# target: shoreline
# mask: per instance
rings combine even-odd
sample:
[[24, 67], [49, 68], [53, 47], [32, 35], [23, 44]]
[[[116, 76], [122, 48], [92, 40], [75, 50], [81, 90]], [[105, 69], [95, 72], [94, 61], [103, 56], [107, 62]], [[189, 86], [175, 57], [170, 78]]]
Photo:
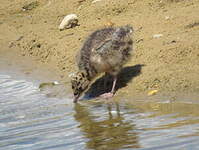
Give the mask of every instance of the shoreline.
[[[23, 79], [31, 82], [34, 84], [39, 88], [41, 84], [45, 84], [47, 83], [47, 88], [52, 89], [50, 92], [54, 93], [55, 92], [56, 93], [57, 91], [52, 91], [54, 90], [52, 85], [50, 85], [51, 83], [55, 82], [59, 82], [59, 86], [54, 88], [56, 90], [61, 87], [66, 89], [65, 93], [54, 95], [56, 97], [60, 97], [61, 94], [65, 96], [61, 96], [62, 98], [66, 98], [69, 96], [71, 99], [72, 91], [69, 84], [65, 85], [64, 83], [66, 82], [70, 82], [69, 78], [66, 78], [69, 80], [63, 80], [65, 79], [61, 78], [59, 73], [57, 73], [53, 72], [53, 69], [51, 65], [47, 64], [39, 63], [32, 58], [24, 56], [20, 56], [17, 51], [11, 51], [13, 52], [6, 51], [5, 52], [0, 54], [0, 58], [2, 61], [0, 64], [1, 69], [0, 71], [4, 73], [3, 74], [7, 75], [11, 75], [13, 77], [17, 79]], [[150, 102], [176, 102], [181, 101], [188, 102], [197, 103], [198, 101], [199, 94], [197, 93], [183, 92], [165, 92], [159, 91], [153, 95], [148, 95], [148, 93], [153, 90], [151, 90], [138, 93], [134, 93], [124, 89], [128, 87], [126, 86], [127, 87], [117, 89], [116, 95], [114, 96], [110, 102], [113, 100], [116, 101], [121, 101], [129, 103], [140, 102], [145, 102], [143, 101]], [[97, 80], [92, 84], [91, 93], [97, 89], [97, 92], [102, 92], [100, 88], [94, 86], [98, 86], [98, 85], [103, 83], [103, 76], [98, 78], [97, 79]], [[98, 100], [106, 102], [107, 101], [98, 97], [94, 97], [90, 99], [97, 100]], [[121, 83], [119, 83], [119, 86], [121, 86]], [[60, 91], [63, 92], [63, 89]], [[48, 86], [49, 83], [50, 86]]]

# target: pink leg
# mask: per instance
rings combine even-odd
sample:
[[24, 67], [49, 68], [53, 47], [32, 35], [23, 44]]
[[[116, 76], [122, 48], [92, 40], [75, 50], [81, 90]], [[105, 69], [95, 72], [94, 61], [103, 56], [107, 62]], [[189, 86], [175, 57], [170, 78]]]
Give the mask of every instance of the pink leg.
[[113, 96], [115, 92], [115, 86], [117, 81], [117, 77], [115, 75], [114, 78], [112, 89], [111, 92], [102, 94], [101, 96], [100, 94], [100, 97], [108, 99], [109, 98], [113, 97]]
[[115, 75], [114, 78], [112, 89], [111, 92], [112, 93], [114, 94], [115, 90], [116, 83], [117, 81], [117, 77]]

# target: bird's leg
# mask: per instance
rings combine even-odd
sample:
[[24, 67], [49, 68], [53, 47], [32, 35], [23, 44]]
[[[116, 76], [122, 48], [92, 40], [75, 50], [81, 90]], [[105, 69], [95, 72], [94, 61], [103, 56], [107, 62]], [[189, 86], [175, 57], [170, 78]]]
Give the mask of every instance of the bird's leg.
[[112, 89], [111, 92], [112, 93], [114, 94], [115, 92], [115, 88], [117, 80], [117, 77], [115, 75], [114, 78]]
[[100, 94], [100, 97], [104, 98], [108, 98], [106, 99], [113, 97], [113, 96], [115, 92], [115, 88], [117, 80], [117, 78], [115, 75], [114, 78], [111, 92], [102, 94], [101, 96]]

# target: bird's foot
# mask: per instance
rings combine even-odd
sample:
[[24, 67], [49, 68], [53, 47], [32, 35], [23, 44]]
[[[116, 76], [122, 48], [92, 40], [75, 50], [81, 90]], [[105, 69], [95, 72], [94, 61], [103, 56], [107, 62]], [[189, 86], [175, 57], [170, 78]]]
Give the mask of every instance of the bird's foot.
[[105, 93], [99, 96], [102, 98], [108, 99], [113, 97], [115, 95], [111, 92], [107, 93]]

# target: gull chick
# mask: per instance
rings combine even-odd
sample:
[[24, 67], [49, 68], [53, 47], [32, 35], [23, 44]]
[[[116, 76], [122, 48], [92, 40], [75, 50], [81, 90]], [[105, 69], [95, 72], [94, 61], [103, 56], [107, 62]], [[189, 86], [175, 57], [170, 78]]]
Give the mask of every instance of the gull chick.
[[72, 87], [74, 96], [74, 102], [77, 102], [79, 98], [82, 94], [88, 87], [94, 78], [101, 73], [107, 73], [113, 76], [113, 83], [111, 92], [100, 95], [105, 98], [109, 98], [113, 96], [115, 92], [115, 87], [118, 73], [119, 73], [123, 66], [130, 58], [133, 45], [133, 42], [131, 36], [133, 29], [129, 24], [125, 26], [104, 28], [96, 31], [91, 34], [84, 43], [77, 56], [78, 72], [74, 74], [71, 80]]

